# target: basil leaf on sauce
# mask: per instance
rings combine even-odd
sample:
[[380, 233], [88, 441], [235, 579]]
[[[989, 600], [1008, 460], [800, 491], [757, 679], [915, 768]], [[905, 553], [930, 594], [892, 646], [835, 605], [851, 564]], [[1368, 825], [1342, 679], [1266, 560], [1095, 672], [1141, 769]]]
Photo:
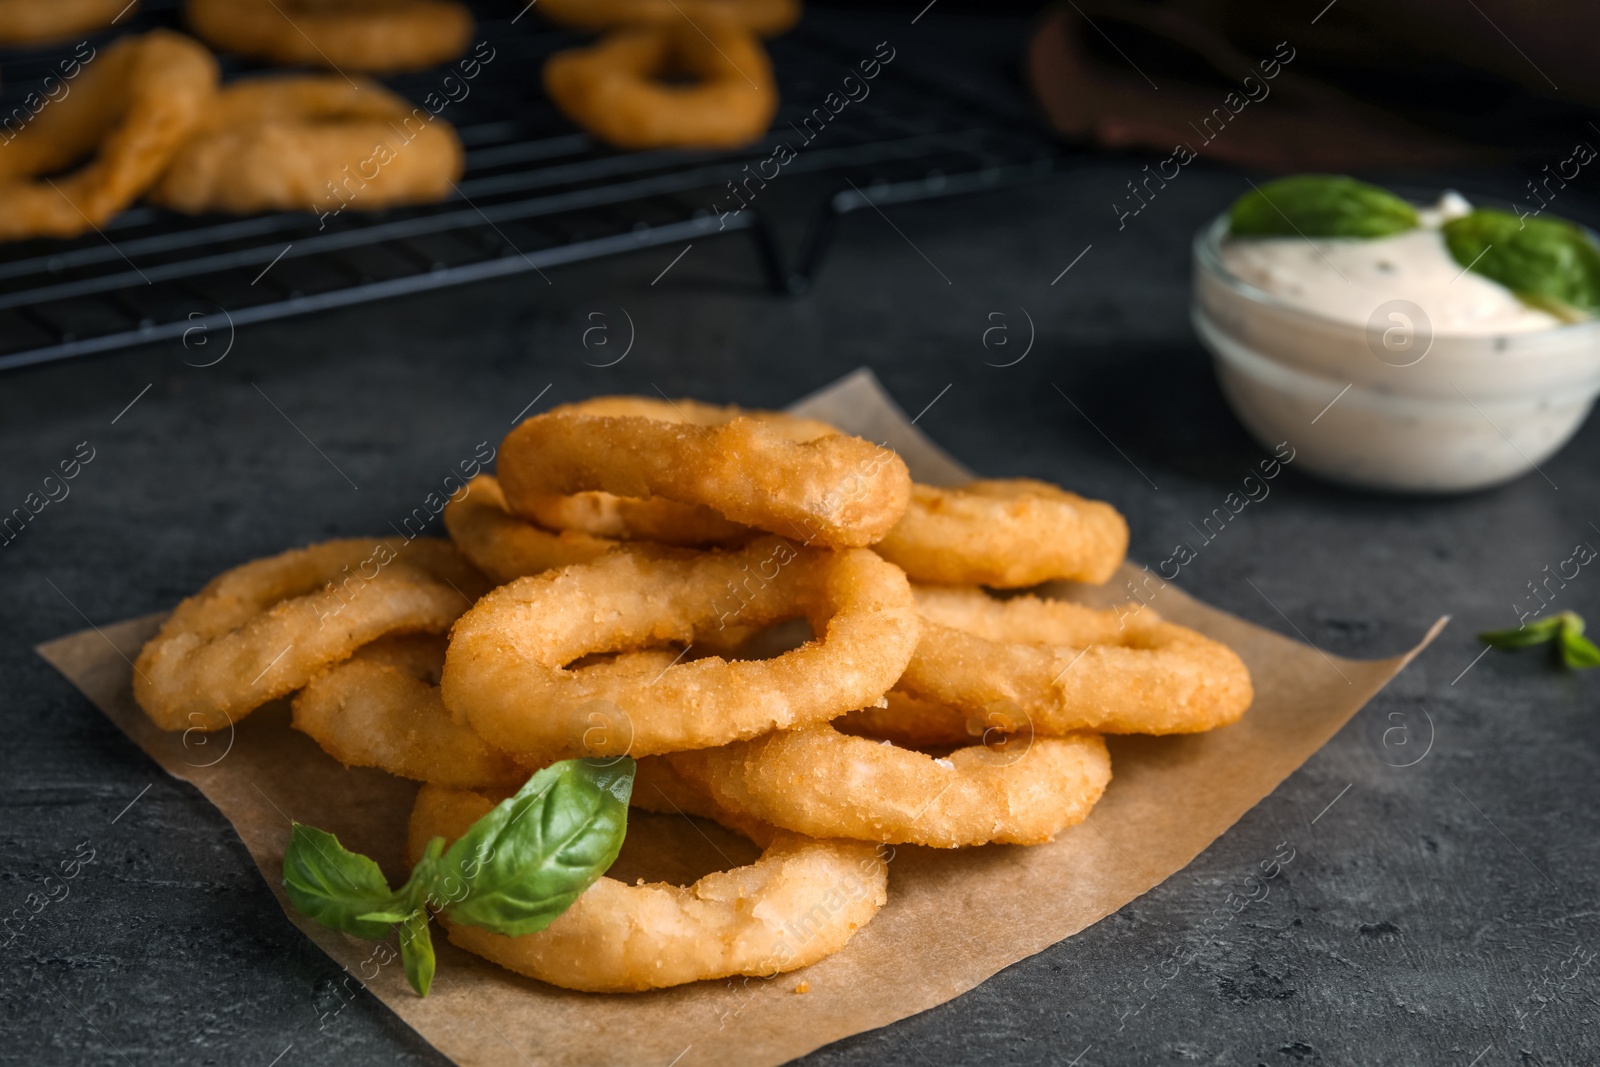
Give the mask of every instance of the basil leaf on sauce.
[[1386, 236], [1412, 229], [1420, 223], [1414, 206], [1382, 188], [1344, 176], [1298, 175], [1269, 182], [1240, 197], [1230, 209], [1230, 233], [1234, 236], [1256, 237], [1261, 236], [1349, 237], [1370, 238]]
[[1583, 230], [1564, 219], [1536, 217], [1520, 218], [1512, 213], [1480, 208], [1463, 217], [1446, 222], [1441, 230], [1452, 256], [1460, 265], [1511, 289], [1523, 301], [1569, 320], [1600, 311], [1600, 250]]

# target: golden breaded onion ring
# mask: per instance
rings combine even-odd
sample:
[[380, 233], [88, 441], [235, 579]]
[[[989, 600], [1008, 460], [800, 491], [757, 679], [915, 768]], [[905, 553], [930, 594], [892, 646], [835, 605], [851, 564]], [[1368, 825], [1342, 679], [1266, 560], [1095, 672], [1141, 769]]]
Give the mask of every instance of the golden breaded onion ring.
[[[566, 494], [525, 494], [519, 498], [520, 514], [549, 530], [580, 532], [611, 539], [696, 547], [736, 545], [750, 540], [756, 533], [751, 527], [729, 521], [707, 506], [681, 503], [662, 497], [624, 497], [601, 491]], [[829, 424], [780, 412], [744, 410], [685, 400], [673, 401], [627, 396], [603, 396], [566, 405], [565, 410], [608, 416], [635, 416], [707, 426], [719, 424], [742, 414], [771, 425], [793, 441], [806, 441], [841, 432]]]
[[623, 497], [599, 491], [563, 495], [531, 495], [522, 502], [525, 510], [537, 524], [551, 530], [585, 533], [597, 537], [680, 546], [727, 546], [750, 540], [757, 533], [750, 527], [729, 521], [707, 507], [679, 503], [662, 497], [643, 498]]
[[280, 211], [378, 210], [397, 205], [435, 202], [451, 195], [463, 169], [463, 149], [451, 124], [411, 104], [368, 79], [353, 80], [339, 75], [278, 75], [244, 80], [225, 86], [199, 128], [185, 142], [150, 195], [153, 201], [184, 213], [225, 212], [240, 214]]
[[[83, 67], [69, 94], [45, 108], [13, 138], [0, 147], [0, 241], [37, 236], [72, 237], [102, 227], [146, 191], [165, 169], [183, 141], [201, 121], [216, 92], [218, 66], [210, 52], [190, 38], [164, 30], [119, 39]], [[88, 157], [93, 157], [70, 174], [50, 176]]]
[[763, 37], [775, 36], [789, 30], [798, 22], [801, 11], [799, 0], [540, 0], [538, 11], [553, 22], [576, 29], [596, 31], [620, 27], [679, 22], [686, 19], [697, 24], [707, 19], [726, 21]]
[[446, 542], [432, 538], [334, 540], [243, 564], [213, 579], [198, 593], [179, 604], [135, 662], [134, 698], [162, 730], [221, 730], [266, 702], [300, 689], [325, 667], [349, 657], [360, 647], [391, 632], [444, 632], [486, 586], [482, 577]]
[[839, 432], [813, 433], [822, 423], [679, 402], [665, 406], [689, 414], [685, 419], [633, 414], [612, 415], [573, 407], [559, 407], [524, 421], [503, 440], [497, 470], [510, 510], [528, 516], [538, 498], [597, 490], [635, 498], [659, 497], [711, 508], [729, 520], [818, 545], [858, 547], [880, 539], [902, 515], [910, 496], [910, 478], [903, 461], [891, 451]]
[[136, 3], [129, 0], [0, 0], [0, 45], [27, 45], [54, 42], [111, 25], [126, 11], [136, 7]]
[[[759, 40], [747, 30], [719, 18], [703, 18], [693, 23], [681, 18], [649, 25], [634, 25], [610, 31], [595, 45], [556, 53], [544, 64], [543, 77], [547, 96], [562, 112], [598, 139], [623, 149], [688, 148], [739, 148], [756, 141], [769, 129], [779, 101], [771, 63]], [[686, 74], [697, 80], [686, 85], [664, 80]]]
[[[901, 571], [866, 550], [828, 551], [800, 547], [770, 535], [736, 551], [695, 553], [679, 550], [624, 548], [591, 562], [512, 582], [486, 596], [454, 626], [441, 685], [446, 705], [487, 739], [530, 765], [571, 756], [642, 755], [718, 745], [771, 730], [822, 721], [878, 700], [900, 675], [914, 648], [919, 625], [909, 586]], [[728, 661], [718, 656], [602, 673], [572, 663], [588, 655], [676, 644], [691, 647], [698, 638], [731, 627], [761, 626], [800, 615], [805, 615], [818, 638], [772, 659]], [[600, 703], [617, 708], [631, 721], [631, 742], [621, 734], [601, 747], [585, 746], [578, 727], [583, 710]]]
[[981, 739], [998, 742], [1005, 734], [1023, 731], [1027, 725], [1020, 715], [978, 714], [917, 698], [897, 689], [886, 694], [882, 705], [855, 710], [832, 721], [832, 725], [840, 732], [909, 747], [969, 746]]
[[473, 30], [473, 20], [466, 6], [447, 0], [188, 0], [185, 16], [197, 35], [218, 49], [263, 59], [280, 65], [321, 67], [343, 72], [390, 73], [425, 69], [454, 59], [467, 49]]
[[[861, 842], [818, 840], [780, 832], [752, 865], [706, 875], [687, 888], [659, 882], [633, 886], [602, 876], [544, 930], [515, 938], [440, 919], [452, 942], [510, 970], [569, 989], [597, 992], [639, 991], [738, 975], [769, 976], [803, 967], [837, 951], [875, 915], [886, 899], [887, 868], [874, 846]], [[410, 822], [407, 847], [408, 862], [417, 862], [428, 840], [437, 836], [452, 842], [494, 806], [483, 794], [427, 785], [419, 791]]]
[[848, 736], [825, 723], [801, 729], [776, 731], [755, 739], [666, 757], [674, 769], [707, 790], [714, 802], [736, 813], [807, 835], [939, 847], [955, 847], [993, 843], [1036, 844], [1051, 840], [1060, 830], [1082, 821], [1104, 791], [1111, 775], [1109, 755], [1099, 734], [1083, 733], [1061, 738], [1026, 738], [995, 746], [962, 746], [943, 759], [862, 737]]
[[480, 474], [449, 500], [443, 511], [443, 521], [453, 543], [476, 567], [500, 584], [560, 567], [597, 559], [618, 547], [616, 542], [569, 531], [553, 532], [509, 513], [500, 484], [492, 475]]
[[962, 709], [1013, 706], [1038, 735], [1057, 736], [1075, 731], [1156, 734], [1201, 732], [1237, 721], [1251, 703], [1253, 692], [1248, 669], [1231, 649], [1188, 628], [1160, 620], [1149, 608], [1129, 617], [1068, 602], [1025, 595], [999, 600], [979, 590], [919, 585], [915, 594], [924, 625], [918, 648], [898, 686], [915, 696]]
[[982, 585], [1000, 588], [1019, 588], [1059, 579], [1099, 584], [1108, 580], [1124, 560], [1129, 538], [1127, 522], [1113, 507], [1032, 479], [978, 480], [953, 489], [914, 484], [910, 506], [890, 533], [874, 546], [877, 552], [904, 569], [913, 581], [952, 585]]
[[358, 650], [353, 657], [314, 677], [293, 700], [292, 726], [308, 735], [327, 753], [347, 766], [377, 767], [397, 776], [459, 788], [516, 789], [533, 773], [487, 743], [467, 726], [455, 722], [440, 700], [438, 682], [447, 643], [443, 635], [409, 634], [382, 638]]
[[744, 836], [760, 847], [770, 844], [779, 831], [771, 825], [735, 812], [718, 803], [707, 790], [696, 781], [680, 773], [671, 763], [672, 756], [658, 755], [637, 758], [633, 792], [630, 796], [630, 806], [655, 813], [697, 817], [707, 819]]

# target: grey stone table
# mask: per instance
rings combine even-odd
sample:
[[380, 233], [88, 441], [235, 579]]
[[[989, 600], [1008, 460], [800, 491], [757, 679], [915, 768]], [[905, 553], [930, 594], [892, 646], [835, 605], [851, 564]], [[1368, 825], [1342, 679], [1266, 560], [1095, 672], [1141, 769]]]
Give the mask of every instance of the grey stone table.
[[[83, 441], [95, 458], [1, 555], [0, 913], [9, 913], [84, 841], [97, 859], [7, 947], [0, 973], [0, 1062], [26, 1064], [441, 1064], [441, 1058], [365, 994], [319, 1029], [338, 970], [286, 921], [227, 824], [194, 790], [168, 779], [30, 650], [41, 639], [165, 608], [226, 566], [317, 539], [385, 531], [482, 440], [500, 435], [524, 407], [625, 390], [777, 406], [866, 364], [932, 436], [980, 472], [1047, 477], [1117, 504], [1132, 523], [1134, 558], [1163, 559], [1264, 454], [1229, 415], [1188, 324], [1188, 235], [1246, 185], [1241, 176], [1195, 164], [1119, 231], [1110, 208], [1143, 161], [1087, 158], [1061, 177], [1022, 190], [853, 216], [810, 295], [789, 301], [762, 292], [750, 248], [736, 241], [698, 243], [660, 279], [672, 248], [383, 305], [241, 330], [229, 357], [206, 370], [178, 344], [0, 377], [0, 507], [10, 510]], [[938, 1009], [817, 1051], [812, 1064], [1079, 1063], [1500, 1065], [1596, 1062], [1600, 940], [1599, 679], [1560, 672], [1540, 653], [1480, 655], [1473, 631], [1516, 624], [1512, 604], [1580, 541], [1600, 542], [1600, 429], [1592, 424], [1539, 474], [1493, 492], [1443, 500], [1393, 499], [1329, 488], [1292, 469], [1185, 567], [1179, 583], [1212, 604], [1344, 656], [1377, 657], [1408, 648], [1441, 613], [1456, 619], [1435, 645], [1324, 749], [1191, 865], [1118, 913]], [[978, 81], [1017, 45], [1019, 26], [928, 19], [895, 30], [906, 54], [935, 64], [958, 41]], [[1175, 977], [1160, 966], [1282, 841], [1296, 850], [1264, 901], [1248, 906]], [[580, 343], [590, 312], [619, 306], [638, 324], [633, 352], [607, 369]], [[1020, 346], [1024, 308], [1037, 326], [1033, 351], [1011, 367], [983, 331], [1003, 323]], [[1559, 591], [1557, 605], [1600, 613], [1600, 580], [1585, 571]], [[1496, 175], [1453, 175], [1468, 188]]]

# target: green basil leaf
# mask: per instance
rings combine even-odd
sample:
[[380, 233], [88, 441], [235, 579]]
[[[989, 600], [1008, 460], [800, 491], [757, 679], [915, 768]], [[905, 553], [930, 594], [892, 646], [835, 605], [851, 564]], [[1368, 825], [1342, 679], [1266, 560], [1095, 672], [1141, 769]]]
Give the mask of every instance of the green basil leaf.
[[397, 911], [378, 911], [357, 916], [358, 921], [391, 924], [407, 921], [412, 913]]
[[1519, 628], [1499, 631], [1482, 632], [1477, 635], [1479, 640], [1493, 647], [1504, 649], [1513, 649], [1529, 647], [1547, 642], [1556, 638], [1563, 625], [1562, 617], [1557, 615]]
[[429, 928], [429, 918], [426, 910], [419, 910], [404, 920], [399, 929], [399, 938], [404, 969], [411, 987], [421, 996], [427, 996], [435, 973], [436, 961]]
[[1512, 290], [1526, 302], [1570, 318], [1572, 309], [1585, 314], [1600, 313], [1600, 249], [1580, 227], [1555, 217], [1520, 217], [1502, 211], [1479, 209], [1463, 217], [1446, 222], [1441, 230], [1452, 256], [1459, 264]]
[[333, 834], [294, 822], [290, 842], [285, 852], [283, 885], [294, 907], [323, 925], [364, 938], [377, 940], [388, 936], [389, 924], [366, 917], [393, 910], [398, 901], [375, 862], [366, 856], [344, 849]]
[[[459, 877], [465, 884], [465, 894], [442, 908], [451, 920], [514, 937], [542, 930], [613, 864], [623, 840], [635, 766], [631, 758], [602, 766], [583, 760], [561, 761], [537, 772], [518, 793], [480, 819], [446, 851], [440, 863], [441, 885]], [[447, 899], [456, 894], [440, 892]]]
[[1562, 660], [1567, 667], [1574, 669], [1586, 669], [1600, 666], [1600, 649], [1593, 641], [1579, 633], [1563, 630], [1560, 647]]
[[1420, 224], [1416, 207], [1386, 190], [1345, 176], [1299, 175], [1270, 182], [1238, 198], [1230, 211], [1230, 234], [1245, 237], [1270, 236], [1337, 237], [1373, 238], [1387, 236], [1415, 228]]
[[395, 895], [403, 902], [403, 917], [428, 906], [435, 896], [442, 873], [440, 862], [445, 843], [442, 837], [434, 837], [427, 844], [422, 855], [405, 884]]

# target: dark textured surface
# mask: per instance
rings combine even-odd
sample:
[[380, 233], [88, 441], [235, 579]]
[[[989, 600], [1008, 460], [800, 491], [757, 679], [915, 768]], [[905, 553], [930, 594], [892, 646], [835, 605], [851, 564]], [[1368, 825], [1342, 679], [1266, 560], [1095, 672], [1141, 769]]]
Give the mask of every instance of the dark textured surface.
[[[191, 789], [168, 779], [30, 650], [36, 641], [167, 607], [225, 567], [312, 539], [379, 532], [415, 507], [480, 440], [497, 438], [545, 387], [540, 406], [599, 392], [665, 393], [777, 406], [866, 364], [902, 403], [927, 432], [980, 472], [1042, 476], [1112, 501], [1130, 517], [1135, 559], [1163, 559], [1263, 455], [1228, 413], [1187, 323], [1187, 236], [1245, 186], [1243, 177], [1194, 165], [1118, 233], [1108, 206], [1145, 161], [1105, 159], [1025, 191], [853, 216], [812, 294], [786, 303], [762, 293], [747, 245], [700, 242], [653, 286], [672, 249], [383, 306], [241, 331], [229, 357], [207, 370], [184, 366], [218, 353], [171, 346], [0, 378], [0, 509], [10, 509], [83, 440], [97, 451], [71, 489], [0, 555], [4, 747], [0, 747], [0, 913], [16, 909], [81, 841], [97, 858], [9, 942], [0, 976], [0, 1062], [34, 1064], [439, 1064], [443, 1059], [363, 993], [330, 1019], [338, 970], [286, 922], [228, 825]], [[1511, 603], [1580, 539], [1600, 543], [1600, 429], [1591, 424], [1544, 472], [1492, 493], [1441, 501], [1390, 499], [1333, 490], [1290, 470], [1184, 570], [1179, 583], [1208, 602], [1345, 656], [1389, 656], [1412, 644], [1440, 613], [1456, 617], [1441, 639], [1327, 747], [1188, 868], [1107, 920], [934, 1011], [820, 1050], [808, 1062], [821, 1064], [1080, 1063], [1500, 1065], [1596, 1062], [1600, 969], [1597, 679], [1559, 673], [1539, 654], [1477, 656], [1473, 630], [1515, 625]], [[929, 16], [913, 30], [898, 16], [895, 43], [925, 63], [965, 55], [975, 78], [1015, 50], [1018, 26], [974, 28]], [[1202, 925], [1284, 841], [1295, 851], [1264, 899], [1202, 936]], [[638, 327], [633, 351], [614, 367], [580, 342], [590, 312], [621, 308]], [[984, 349], [984, 330], [1004, 321], [1020, 346], [1024, 307], [1038, 328], [1032, 353], [1008, 368], [1020, 347]], [[1586, 571], [1560, 592], [1560, 604], [1600, 615], [1600, 581]], [[1162, 962], [1185, 943], [1199, 950], [1176, 974]], [[1053, 287], [1051, 281], [1091, 241], [1094, 248]]]

